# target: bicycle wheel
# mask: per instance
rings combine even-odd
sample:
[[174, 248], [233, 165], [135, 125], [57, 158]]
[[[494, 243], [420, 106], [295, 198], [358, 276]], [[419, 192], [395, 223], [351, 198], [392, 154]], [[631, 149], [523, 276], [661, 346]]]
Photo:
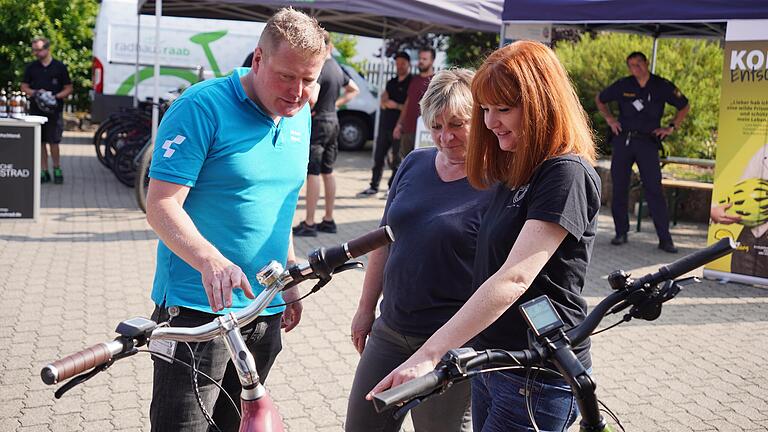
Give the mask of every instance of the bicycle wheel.
[[137, 167], [135, 163], [136, 155], [140, 152], [143, 147], [143, 144], [136, 142], [129, 142], [124, 145], [117, 151], [112, 163], [112, 170], [118, 180], [125, 185], [129, 187], [134, 187], [135, 176]]
[[138, 157], [139, 161], [137, 171], [135, 177], [134, 189], [138, 207], [146, 214], [146, 198], [149, 182], [149, 172], [154, 146], [149, 139]]

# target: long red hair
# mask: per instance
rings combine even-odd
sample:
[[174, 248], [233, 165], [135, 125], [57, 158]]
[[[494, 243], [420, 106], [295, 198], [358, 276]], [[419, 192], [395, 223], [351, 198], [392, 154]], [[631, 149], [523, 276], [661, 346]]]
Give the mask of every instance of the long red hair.
[[[475, 188], [485, 188], [500, 181], [511, 187], [517, 187], [528, 182], [537, 166], [549, 158], [566, 154], [576, 154], [592, 164], [596, 157], [593, 134], [588, 122], [588, 118], [563, 67], [552, 50], [541, 43], [530, 41], [518, 41], [493, 52], [479, 68], [472, 82], [473, 105], [470, 136], [466, 160], [467, 177]], [[486, 104], [522, 108], [522, 130], [517, 131], [520, 141], [514, 152], [500, 150], [498, 138], [486, 127], [481, 106]]]

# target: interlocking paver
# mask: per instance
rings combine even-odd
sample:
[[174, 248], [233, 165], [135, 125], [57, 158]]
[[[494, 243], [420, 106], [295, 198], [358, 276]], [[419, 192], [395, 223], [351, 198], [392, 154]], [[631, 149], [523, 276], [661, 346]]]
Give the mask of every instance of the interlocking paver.
[[[0, 226], [0, 305], [4, 318], [0, 331], [0, 431], [66, 431], [147, 430], [152, 366], [146, 353], [126, 359], [58, 400], [53, 398], [53, 388], [41, 384], [38, 371], [47, 361], [110, 338], [118, 321], [134, 316], [148, 316], [152, 309], [148, 295], [154, 271], [155, 236], [136, 207], [132, 190], [120, 185], [96, 159], [91, 145], [62, 145], [65, 185], [43, 185], [41, 217], [36, 223], [2, 220]], [[593, 338], [594, 369], [599, 395], [631, 431], [661, 430], [693, 431], [768, 430], [768, 379], [765, 348], [768, 344], [768, 289], [708, 281], [686, 289], [678, 298], [664, 306], [664, 314], [654, 323], [629, 323]], [[347, 400], [358, 356], [348, 340], [349, 324], [356, 307], [364, 273], [356, 271], [339, 275], [329, 286], [305, 300], [303, 323], [284, 337], [284, 346], [267, 383], [290, 432], [342, 430]], [[295, 239], [298, 256], [305, 256], [311, 249], [352, 238], [376, 227], [385, 203], [382, 199], [355, 199], [355, 194], [366, 187], [369, 177], [369, 153], [341, 153], [338, 162], [337, 234]], [[618, 248], [608, 244], [613, 231], [608, 209], [603, 209], [593, 259], [584, 293], [591, 307], [610, 292], [604, 276], [619, 267], [639, 275], [677, 258], [659, 252], [649, 223], [644, 233], [631, 233], [629, 244]], [[681, 224], [671, 230], [682, 253], [690, 253], [705, 244], [705, 225]]]

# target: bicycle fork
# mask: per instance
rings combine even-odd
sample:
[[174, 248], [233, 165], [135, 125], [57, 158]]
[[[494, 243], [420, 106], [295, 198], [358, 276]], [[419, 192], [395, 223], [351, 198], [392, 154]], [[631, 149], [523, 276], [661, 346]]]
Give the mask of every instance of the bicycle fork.
[[241, 396], [241, 413], [240, 432], [283, 432], [282, 420], [277, 409], [260, 380], [257, 371], [254, 357], [247, 347], [239, 330], [238, 324], [234, 314], [230, 313], [218, 318], [223, 337], [242, 387]]

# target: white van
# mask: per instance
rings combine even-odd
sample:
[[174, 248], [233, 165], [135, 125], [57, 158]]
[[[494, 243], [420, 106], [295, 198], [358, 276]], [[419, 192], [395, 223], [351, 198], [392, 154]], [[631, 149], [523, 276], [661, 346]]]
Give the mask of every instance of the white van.
[[[137, 0], [102, 0], [96, 22], [93, 47], [93, 71], [92, 120], [100, 123], [111, 113], [124, 106], [133, 106], [136, 54], [139, 50], [138, 100], [150, 99], [154, 93], [155, 16], [141, 16], [140, 38], [137, 45]], [[169, 17], [162, 17], [160, 39], [160, 94], [189, 86], [204, 79], [223, 76], [242, 65], [246, 57], [256, 46], [264, 24], [259, 22]], [[340, 127], [339, 147], [346, 150], [360, 149], [372, 138], [377, 99], [370, 91], [366, 80], [346, 64], [344, 69], [361, 89], [361, 94], [339, 111]]]
[[[94, 32], [93, 55], [93, 95], [92, 116], [95, 121], [101, 121], [120, 106], [131, 106], [135, 89], [136, 53], [139, 49], [139, 75], [138, 97], [140, 101], [152, 96], [154, 90], [153, 71], [155, 56], [155, 18], [151, 16], [141, 16], [140, 38], [137, 45], [137, 0], [102, 0]], [[254, 22], [167, 17], [162, 17], [160, 39], [160, 93], [189, 86], [203, 79], [227, 75], [233, 68], [241, 66], [244, 59], [256, 46], [264, 23]]]

